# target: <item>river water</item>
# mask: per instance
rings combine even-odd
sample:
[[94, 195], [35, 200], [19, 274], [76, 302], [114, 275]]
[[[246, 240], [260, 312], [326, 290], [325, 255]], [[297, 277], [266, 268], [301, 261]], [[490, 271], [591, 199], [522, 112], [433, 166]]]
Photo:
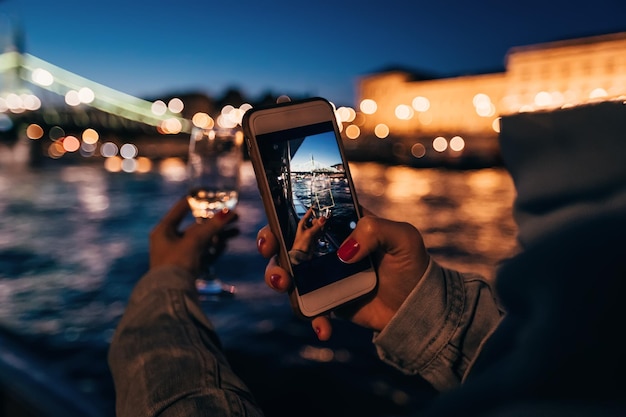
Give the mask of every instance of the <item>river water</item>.
[[[105, 360], [107, 347], [134, 284], [147, 267], [149, 231], [186, 189], [180, 171], [142, 174], [110, 173], [99, 166], [56, 166], [37, 169], [17, 168], [0, 170], [0, 328], [20, 345], [53, 380], [66, 384], [77, 400], [94, 404], [101, 416], [113, 415], [113, 391]], [[345, 404], [361, 402], [360, 415], [400, 415], [419, 407], [421, 399], [433, 393], [377, 361], [369, 342], [371, 334], [341, 322], [330, 343], [317, 343], [308, 325], [294, 318], [285, 297], [266, 288], [262, 276], [266, 261], [256, 253], [255, 236], [265, 219], [251, 167], [246, 163], [243, 172], [239, 227], [242, 234], [233, 239], [217, 267], [224, 280], [237, 285], [237, 294], [232, 300], [205, 300], [205, 306], [233, 360], [233, 365], [249, 382], [266, 408], [278, 415], [277, 389], [308, 402], [310, 415], [317, 413], [309, 392], [312, 387], [322, 388], [330, 403], [337, 394]], [[380, 216], [412, 223], [420, 229], [431, 254], [444, 265], [493, 277], [497, 263], [514, 252], [516, 228], [510, 214], [515, 191], [510, 177], [503, 167], [463, 171], [390, 167], [374, 163], [356, 163], [351, 166], [361, 204]], [[349, 412], [335, 407], [338, 416]], [[303, 381], [293, 386], [294, 377]]]

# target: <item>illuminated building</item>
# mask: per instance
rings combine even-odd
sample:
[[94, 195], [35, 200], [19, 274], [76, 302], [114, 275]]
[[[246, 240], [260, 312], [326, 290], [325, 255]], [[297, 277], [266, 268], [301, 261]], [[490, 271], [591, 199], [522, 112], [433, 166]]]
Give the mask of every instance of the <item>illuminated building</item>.
[[511, 48], [507, 53], [504, 72], [432, 79], [402, 70], [393, 70], [367, 76], [359, 79], [357, 96], [360, 110], [353, 122], [344, 125], [347, 149], [363, 156], [370, 153], [409, 163], [421, 159], [439, 161], [477, 157], [493, 159], [498, 151], [497, 141], [499, 126], [499, 116], [524, 111], [539, 111], [587, 103], [595, 100], [626, 99], [626, 32], [618, 33]]

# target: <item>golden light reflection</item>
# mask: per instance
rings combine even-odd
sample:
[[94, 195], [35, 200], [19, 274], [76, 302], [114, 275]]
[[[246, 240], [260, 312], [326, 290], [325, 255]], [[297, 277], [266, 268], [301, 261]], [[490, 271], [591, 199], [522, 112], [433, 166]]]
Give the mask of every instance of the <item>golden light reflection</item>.
[[360, 110], [365, 114], [374, 114], [377, 110], [377, 104], [374, 100], [370, 99], [366, 99], [362, 100], [359, 106]]
[[479, 108], [483, 107], [487, 107], [491, 104], [491, 100], [488, 95], [487, 95], [483, 93], [478, 93], [473, 97], [472, 102], [475, 107]]
[[[495, 212], [487, 210], [487, 206], [495, 210], [500, 210], [504, 207], [512, 208], [514, 196], [513, 192], [502, 193], [502, 190], [514, 190], [511, 177], [507, 175], [502, 175], [502, 172], [495, 169], [481, 169], [483, 170], [470, 171], [465, 174], [465, 183], [470, 187], [472, 198], [464, 199], [460, 208], [459, 206], [459, 212], [478, 221], [487, 224], [492, 224], [492, 221], [496, 216]], [[481, 243], [489, 247], [489, 242], [494, 236], [485, 236]], [[497, 198], [498, 204], [490, 203]], [[497, 234], [494, 230], [493, 235]], [[477, 241], [476, 244], [482, 244]]]
[[389, 128], [386, 124], [382, 123], [376, 125], [374, 129], [374, 133], [378, 138], [382, 139], [387, 138], [390, 132]]
[[495, 170], [486, 169], [477, 171], [469, 172], [467, 176], [467, 184], [479, 194], [482, 195], [490, 195], [494, 193], [497, 188], [501, 187], [501, 177]]
[[186, 169], [186, 165], [182, 159], [174, 157], [170, 157], [172, 158], [167, 158], [162, 161], [161, 162], [158, 168], [159, 172], [165, 179], [169, 181], [176, 182], [184, 181], [187, 176]]
[[412, 101], [412, 106], [416, 111], [421, 112], [426, 112], [430, 107], [430, 102], [426, 97], [420, 96], [416, 96]]
[[408, 120], [412, 118], [414, 114], [414, 112], [413, 108], [405, 104], [401, 104], [397, 106], [396, 107], [394, 112], [396, 117], [401, 120]]
[[501, 117], [497, 117], [497, 118], [493, 120], [492, 124], [492, 128], [496, 133], [500, 133], [501, 129]]
[[31, 139], [35, 140], [39, 139], [44, 136], [44, 131], [42, 127], [40, 125], [36, 124], [31, 124], [27, 127], [26, 132], [26, 134], [29, 139]]
[[357, 126], [353, 124], [346, 126], [345, 132], [346, 136], [350, 139], [357, 139], [360, 135], [360, 128]]
[[168, 118], [161, 121], [159, 127], [161, 132], [165, 134], [176, 134], [182, 132], [182, 124], [179, 119], [175, 118]]
[[352, 108], [343, 106], [338, 108], [336, 112], [338, 117], [338, 120], [341, 122], [349, 123], [353, 122], [356, 116], [356, 112]]
[[[483, 152], [486, 157], [497, 158], [499, 128], [497, 119], [500, 115], [565, 108], [599, 101], [616, 100], [626, 95], [626, 61], [616, 58], [626, 54], [626, 32], [622, 32], [536, 45], [530, 48], [513, 48], [507, 54], [504, 72], [485, 73], [432, 80], [419, 80], [406, 73], [404, 79], [399, 79], [397, 73], [383, 72], [360, 78], [358, 89], [361, 95], [356, 99], [365, 122], [361, 127], [362, 135], [369, 137], [378, 123], [386, 123], [396, 137], [406, 143], [427, 136], [434, 137], [455, 132], [466, 136], [465, 149], [475, 152]], [[406, 101], [417, 114], [407, 123], [409, 115], [403, 105], [396, 105]], [[407, 97], [412, 98], [411, 103], [407, 102]], [[477, 138], [475, 147], [473, 137]]]
[[62, 141], [56, 141], [51, 144], [48, 148], [48, 154], [51, 158], [56, 159], [60, 158], [61, 157], [65, 154], [65, 150], [63, 147]]
[[89, 128], [84, 130], [82, 134], [82, 138], [83, 142], [89, 144], [93, 144], [97, 143], [99, 139], [99, 135], [97, 131], [92, 128]]
[[74, 136], [67, 136], [63, 139], [62, 143], [63, 147], [66, 152], [73, 152], [77, 151], [80, 147], [80, 141]]
[[239, 146], [241, 146], [244, 142], [245, 139], [244, 134], [242, 130], [237, 130], [235, 133], [235, 143]]
[[192, 120], [193, 125], [199, 128], [209, 129], [213, 128], [215, 123], [213, 119], [206, 113], [202, 112], [198, 112], [193, 115]]
[[364, 193], [376, 196], [381, 196], [384, 194], [386, 187], [384, 181], [384, 174], [385, 168], [381, 165], [373, 163], [360, 163], [356, 164], [350, 164], [351, 173], [357, 187], [357, 191], [363, 191]]
[[361, 127], [362, 126], [364, 125], [366, 119], [364, 115], [361, 113], [356, 113], [353, 123], [354, 124]]
[[420, 123], [424, 125], [428, 125], [432, 123], [433, 116], [432, 115], [430, 112], [429, 112], [422, 113], [418, 114], [418, 119]]
[[535, 96], [534, 100], [534, 104], [540, 107], [544, 107], [549, 106], [552, 104], [552, 98], [551, 94], [545, 91], [539, 91]]
[[226, 128], [233, 128], [241, 124], [244, 115], [246, 111], [253, 107], [249, 104], [245, 103], [237, 109], [231, 105], [227, 105], [222, 108], [218, 117], [217, 116], [216, 124], [221, 127]]
[[104, 167], [107, 171], [112, 172], [121, 172], [122, 168], [122, 159], [121, 157], [113, 156], [114, 157], [109, 157], [105, 159], [104, 163]]
[[443, 152], [447, 149], [448, 145], [447, 141], [444, 137], [440, 136], [434, 139], [432, 145], [434, 150], [438, 152]]
[[421, 198], [431, 192], [431, 186], [428, 180], [422, 176], [414, 169], [402, 166], [389, 167], [385, 172], [385, 177], [387, 182], [387, 186], [385, 196], [391, 200], [400, 200], [410, 198]]
[[459, 136], [455, 136], [451, 138], [449, 145], [451, 150], [458, 152], [462, 151], [465, 147], [465, 142], [463, 138]]
[[608, 94], [605, 89], [601, 88], [595, 88], [590, 92], [589, 97], [591, 99], [597, 99], [604, 98], [608, 97]]
[[149, 158], [145, 157], [138, 157], [136, 161], [137, 161], [136, 172], [141, 173], [147, 173], [151, 171], [152, 167], [152, 162]]

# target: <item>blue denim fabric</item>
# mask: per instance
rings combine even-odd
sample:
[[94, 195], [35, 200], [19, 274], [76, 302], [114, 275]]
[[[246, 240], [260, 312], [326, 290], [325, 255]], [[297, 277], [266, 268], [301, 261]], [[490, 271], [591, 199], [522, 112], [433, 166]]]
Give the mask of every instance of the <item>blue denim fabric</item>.
[[115, 384], [117, 417], [162, 416], [259, 416], [263, 415], [246, 386], [232, 370], [221, 350], [220, 343], [211, 324], [201, 310], [194, 285], [194, 278], [184, 271], [173, 267], [162, 267], [146, 274], [134, 289], [123, 317], [119, 324], [109, 349], [109, 365]]
[[[134, 289], [124, 315], [117, 328], [109, 350], [109, 363], [115, 385], [117, 417], [158, 416], [262, 416], [263, 414], [245, 384], [235, 375], [221, 349], [220, 343], [210, 322], [201, 310], [194, 284], [194, 278], [183, 270], [172, 267], [162, 267], [145, 274]], [[467, 276], [442, 268], [432, 260], [425, 276], [386, 328], [373, 338], [381, 358], [409, 374], [419, 374], [440, 390], [459, 384], [481, 346], [482, 341], [498, 323], [501, 315], [492, 295], [488, 283], [474, 276]]]
[[477, 275], [461, 273], [443, 268], [432, 260], [424, 276], [383, 331], [375, 335], [373, 340], [380, 358], [407, 374], [419, 374], [437, 389], [442, 391], [456, 386], [463, 381], [480, 350], [484, 341], [500, 323], [503, 313], [494, 297], [489, 282]]

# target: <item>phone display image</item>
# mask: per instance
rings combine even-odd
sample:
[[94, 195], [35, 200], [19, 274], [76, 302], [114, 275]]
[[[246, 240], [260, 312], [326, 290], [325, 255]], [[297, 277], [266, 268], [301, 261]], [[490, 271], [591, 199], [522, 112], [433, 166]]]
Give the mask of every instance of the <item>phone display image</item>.
[[260, 135], [257, 139], [262, 160], [283, 237], [287, 248], [292, 248], [297, 235], [298, 223], [305, 222], [301, 227], [308, 228], [315, 219], [325, 218], [324, 226], [309, 245], [310, 251], [307, 258], [290, 256], [291, 265], [298, 289], [301, 295], [317, 289], [369, 267], [369, 261], [350, 265], [342, 263], [336, 255], [337, 249], [355, 227], [358, 220], [357, 210], [331, 122]]
[[292, 306], [297, 313], [305, 317], [312, 317], [329, 311], [372, 292], [376, 287], [377, 279], [372, 260], [368, 257], [351, 264], [342, 262], [336, 254], [340, 246], [355, 228], [360, 217], [357, 199], [348, 164], [345, 158], [333, 105], [322, 98], [313, 98], [250, 110], [245, 114], [242, 122], [260, 192], [270, 227], [279, 244], [278, 258], [280, 265], [291, 273], [294, 284], [289, 293]]

